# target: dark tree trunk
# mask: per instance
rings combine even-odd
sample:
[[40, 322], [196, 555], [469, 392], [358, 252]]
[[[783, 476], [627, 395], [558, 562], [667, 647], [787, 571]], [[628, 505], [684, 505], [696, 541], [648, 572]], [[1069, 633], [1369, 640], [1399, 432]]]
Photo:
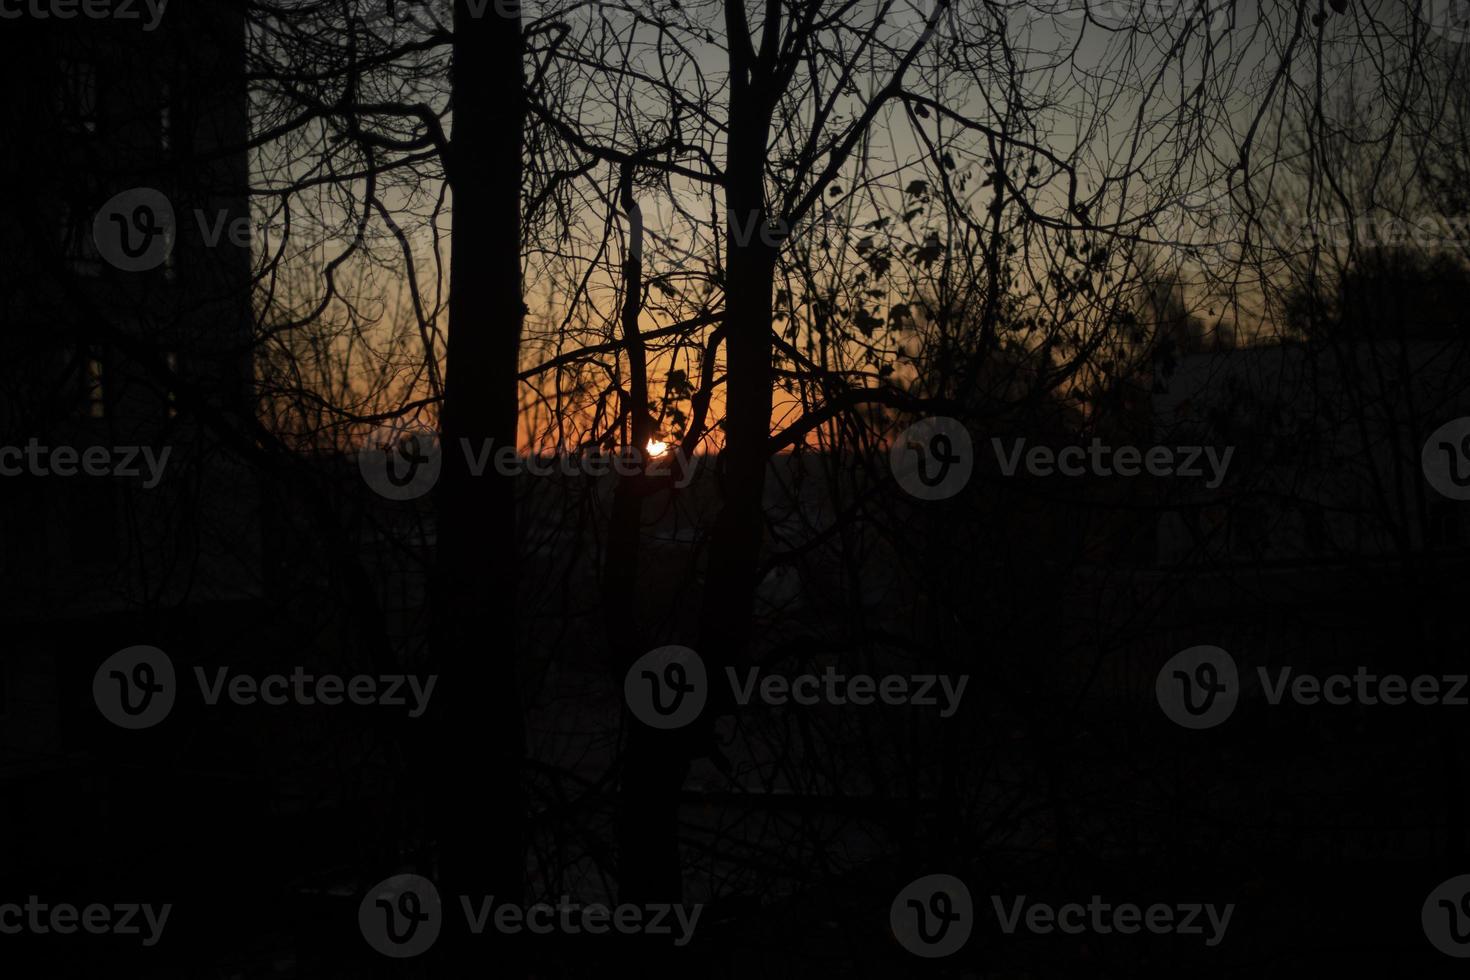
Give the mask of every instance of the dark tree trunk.
[[[475, 18], [462, 1], [455, 6], [452, 82], [453, 112], [448, 174], [453, 196], [453, 225], [445, 395], [441, 418], [443, 469], [436, 491], [437, 539], [432, 598], [432, 653], [440, 679], [431, 712], [424, 770], [429, 782], [431, 829], [438, 842], [438, 881], [445, 904], [447, 939], [460, 916], [457, 895], [495, 894], [497, 902], [521, 900], [527, 833], [522, 775], [526, 745], [516, 659], [517, 541], [514, 482], [488, 467], [482, 476], [471, 475], [463, 446], [516, 446], [520, 333], [524, 314], [520, 272], [520, 200], [524, 107], [521, 21], [492, 9]], [[488, 929], [476, 948], [496, 941]]]
[[772, 300], [776, 248], [767, 243], [763, 177], [771, 109], [767, 94], [760, 85], [736, 86], [733, 91], [730, 125], [730, 154], [727, 172], [728, 232], [726, 327], [727, 372], [725, 445], [721, 461], [722, 506], [713, 532], [700, 621], [700, 651], [712, 675], [743, 658], [750, 638], [755, 582], [764, 529], [762, 504], [769, 450], [772, 403]]
[[[776, 249], [765, 241], [764, 169], [773, 106], [765, 64], [731, 41], [732, 82], [725, 191], [728, 213], [725, 324], [727, 359], [725, 446], [721, 455], [721, 508], [712, 535], [695, 648], [705, 663], [711, 687], [710, 702], [700, 718], [685, 729], [659, 733], [635, 723], [624, 762], [620, 875], [625, 901], [680, 901], [682, 889], [678, 844], [678, 800], [692, 760], [713, 750], [712, 719], [730, 707], [724, 669], [743, 660], [750, 637], [756, 574], [763, 535], [762, 507], [772, 402], [771, 317]], [[748, 31], [740, 0], [729, 0], [731, 38]], [[779, 16], [773, 3], [767, 7], [767, 19]], [[772, 38], [776, 29], [769, 23], [765, 33]]]
[[[619, 679], [642, 651], [643, 633], [638, 604], [639, 545], [644, 499], [648, 492], [649, 478], [640, 474], [620, 477], [614, 495], [602, 580], [603, 606], [614, 670]], [[621, 321], [629, 368], [626, 421], [632, 447], [642, 453], [652, 433], [652, 421], [648, 413], [649, 399], [645, 350], [637, 322], [641, 314], [642, 248], [643, 237], [641, 212], [634, 196], [634, 164], [624, 163], [620, 177], [620, 204], [629, 220], [628, 250], [622, 269], [624, 296]]]

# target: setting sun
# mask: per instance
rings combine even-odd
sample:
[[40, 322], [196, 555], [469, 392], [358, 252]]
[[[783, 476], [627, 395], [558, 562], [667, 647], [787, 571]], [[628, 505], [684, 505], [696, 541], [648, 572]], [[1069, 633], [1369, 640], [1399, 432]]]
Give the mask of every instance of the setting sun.
[[646, 444], [646, 450], [649, 456], [653, 458], [657, 458], [665, 455], [668, 451], [668, 444], [664, 441], [652, 437]]

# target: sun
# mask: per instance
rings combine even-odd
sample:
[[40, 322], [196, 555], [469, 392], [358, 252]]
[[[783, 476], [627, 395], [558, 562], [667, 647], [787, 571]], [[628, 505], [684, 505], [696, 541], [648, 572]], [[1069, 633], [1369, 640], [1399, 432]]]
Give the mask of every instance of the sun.
[[646, 445], [646, 451], [651, 458], [658, 458], [664, 456], [669, 450], [668, 442], [655, 438], [650, 438]]

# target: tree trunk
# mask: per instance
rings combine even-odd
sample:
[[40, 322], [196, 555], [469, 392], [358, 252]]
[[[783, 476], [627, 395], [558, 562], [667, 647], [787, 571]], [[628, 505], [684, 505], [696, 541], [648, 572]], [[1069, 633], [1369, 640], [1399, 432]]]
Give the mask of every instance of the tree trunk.
[[[438, 883], [445, 906], [446, 936], [452, 953], [459, 894], [495, 894], [498, 901], [519, 902], [523, 888], [527, 829], [522, 778], [526, 745], [516, 659], [517, 544], [514, 481], [487, 468], [481, 477], [471, 474], [463, 446], [516, 446], [519, 345], [524, 312], [520, 268], [522, 136], [524, 121], [521, 20], [492, 11], [475, 18], [463, 0], [455, 5], [452, 81], [453, 113], [448, 175], [453, 195], [453, 229], [445, 387], [441, 418], [443, 468], [436, 491], [437, 539], [432, 596], [431, 646], [439, 681], [429, 720], [424, 771], [429, 778], [430, 824], [438, 844]], [[477, 940], [477, 958], [492, 954], [493, 929]]]
[[[731, 40], [731, 95], [726, 176], [727, 230], [727, 268], [725, 322], [727, 360], [725, 445], [721, 457], [721, 507], [712, 535], [695, 649], [704, 661], [711, 688], [709, 703], [699, 719], [684, 729], [662, 732], [634, 723], [624, 762], [620, 876], [625, 901], [681, 901], [682, 881], [678, 850], [678, 802], [692, 759], [712, 751], [714, 717], [731, 707], [724, 669], [744, 659], [750, 636], [756, 573], [763, 534], [762, 506], [772, 404], [771, 323], [776, 248], [766, 243], [760, 230], [765, 227], [764, 172], [772, 109], [763, 66], [754, 62]], [[746, 29], [741, 0], [730, 0], [732, 36]], [[767, 17], [777, 17], [775, 5], [768, 5]]]

